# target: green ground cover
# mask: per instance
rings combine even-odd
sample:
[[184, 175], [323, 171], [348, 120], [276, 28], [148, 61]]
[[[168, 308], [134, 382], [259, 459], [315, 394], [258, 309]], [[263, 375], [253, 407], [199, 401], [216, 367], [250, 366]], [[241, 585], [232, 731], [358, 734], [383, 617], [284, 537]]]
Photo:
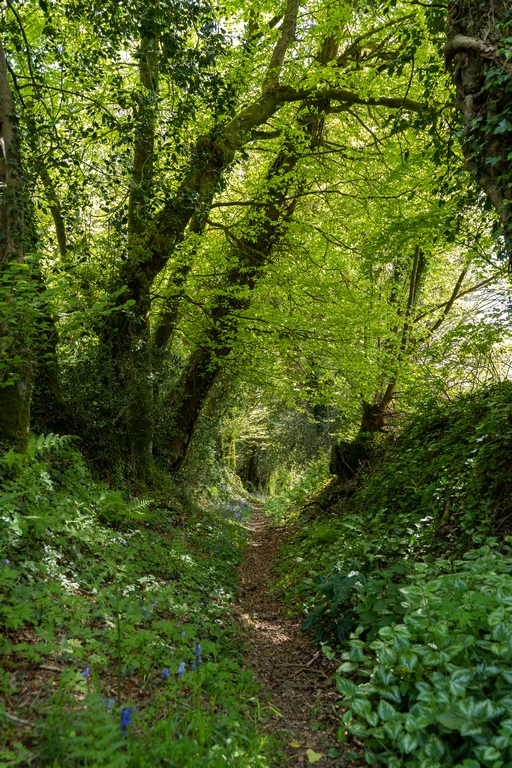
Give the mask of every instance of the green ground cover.
[[1, 766], [192, 766], [268, 766], [268, 746], [256, 727], [261, 708], [255, 683], [243, 665], [241, 639], [230, 616], [237, 566], [244, 549], [247, 534], [243, 522], [251, 511], [241, 493], [229, 503], [205, 499], [196, 507], [168, 480], [157, 493], [134, 499], [93, 479], [72, 441], [51, 436], [32, 438], [27, 455], [7, 454], [1, 465], [0, 518], [0, 620], [2, 627], [0, 688]]
[[[336, 681], [346, 708], [340, 722], [339, 737], [363, 740], [368, 764], [414, 767], [503, 768], [512, 766], [512, 552], [510, 548], [512, 423], [510, 382], [440, 405], [431, 405], [397, 438], [374, 444], [369, 462], [356, 477], [341, 484], [330, 483], [318, 497], [319, 504], [286, 510], [287, 498], [271, 504], [273, 514], [293, 522], [296, 529], [281, 558], [276, 578], [292, 611], [303, 611], [303, 629], [313, 631], [327, 654], [340, 660]], [[311, 487], [316, 472], [311, 468]]]

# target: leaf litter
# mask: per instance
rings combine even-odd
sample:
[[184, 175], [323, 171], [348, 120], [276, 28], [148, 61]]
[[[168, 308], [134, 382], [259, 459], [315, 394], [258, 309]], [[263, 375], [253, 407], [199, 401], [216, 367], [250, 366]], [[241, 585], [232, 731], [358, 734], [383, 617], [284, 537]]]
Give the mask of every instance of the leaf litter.
[[262, 727], [280, 742], [284, 752], [286, 765], [315, 765], [322, 768], [363, 764], [357, 757], [362, 756], [362, 751], [352, 744], [341, 743], [335, 736], [341, 722], [340, 696], [335, 687], [333, 676], [338, 664], [320, 652], [309, 634], [300, 630], [301, 617], [289, 615], [278, 593], [272, 587], [272, 568], [289, 533], [286, 528], [274, 526], [257, 507], [255, 513], [247, 526], [251, 536], [247, 553], [239, 570], [241, 586], [236, 607], [238, 621], [245, 627], [246, 641], [246, 666], [252, 669], [268, 700], [266, 706], [261, 708]]

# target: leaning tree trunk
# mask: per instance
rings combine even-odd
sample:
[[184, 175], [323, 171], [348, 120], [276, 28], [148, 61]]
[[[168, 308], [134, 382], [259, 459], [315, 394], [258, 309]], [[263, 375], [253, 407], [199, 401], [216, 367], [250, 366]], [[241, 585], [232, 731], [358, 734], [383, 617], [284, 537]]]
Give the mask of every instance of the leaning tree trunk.
[[486, 3], [479, 0], [458, 0], [449, 5], [445, 51], [447, 66], [451, 67], [453, 80], [456, 87], [456, 107], [461, 113], [463, 122], [462, 145], [466, 167], [472, 173], [500, 216], [508, 259], [512, 263], [512, 212], [509, 205], [512, 195], [512, 102], [510, 88], [510, 80], [512, 73], [512, 63], [509, 59], [512, 30], [512, 19], [509, 0], [492, 0]]
[[228, 275], [221, 295], [214, 300], [210, 313], [210, 325], [200, 346], [193, 353], [174, 392], [167, 402], [173, 413], [172, 434], [169, 439], [169, 447], [173, 457], [171, 466], [173, 470], [179, 469], [184, 460], [199, 417], [207, 397], [235, 343], [241, 312], [249, 307], [251, 302], [250, 296], [270, 259], [273, 250], [283, 235], [290, 217], [296, 205], [296, 199], [288, 200], [289, 186], [281, 180], [291, 174], [301, 156], [301, 152], [288, 144], [278, 155], [269, 172], [268, 181], [268, 200], [263, 213], [259, 205], [250, 217], [249, 228], [253, 227], [259, 231], [254, 239], [248, 238], [232, 241], [232, 257], [235, 264]]
[[[169, 446], [172, 456], [171, 468], [175, 471], [182, 466], [205, 401], [226, 359], [232, 352], [237, 336], [241, 312], [250, 306], [252, 293], [257, 283], [262, 277], [276, 247], [283, 237], [296, 206], [298, 197], [293, 195], [293, 188], [302, 182], [294, 173], [301, 158], [317, 147], [322, 135], [328, 101], [321, 99], [300, 105], [300, 112], [310, 107], [311, 112], [298, 120], [304, 134], [302, 140], [295, 136], [286, 142], [267, 172], [266, 206], [257, 205], [248, 217], [248, 231], [255, 233], [252, 237], [238, 238], [228, 234], [232, 247], [233, 266], [228, 275], [221, 295], [215, 298], [210, 314], [211, 323], [202, 345], [195, 350], [179, 381], [176, 389], [167, 404], [173, 411], [172, 434], [169, 439]], [[320, 56], [327, 62], [336, 57], [337, 45], [333, 38], [328, 38], [323, 45]]]
[[6, 60], [3, 47], [0, 40], [0, 270], [2, 274], [0, 301], [0, 445], [16, 448], [20, 453], [26, 449], [30, 425], [30, 398], [32, 382], [32, 372], [30, 346], [31, 309], [28, 298], [23, 291], [30, 273], [25, 261], [25, 227], [23, 185], [23, 177], [17, 133], [17, 120], [9, 84]]

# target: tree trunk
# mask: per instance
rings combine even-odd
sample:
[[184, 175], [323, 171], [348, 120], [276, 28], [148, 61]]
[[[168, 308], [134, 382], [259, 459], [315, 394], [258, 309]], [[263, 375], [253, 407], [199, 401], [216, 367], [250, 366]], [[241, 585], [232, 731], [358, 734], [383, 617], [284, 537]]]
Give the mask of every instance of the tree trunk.
[[130, 299], [135, 303], [127, 310], [112, 313], [102, 332], [97, 362], [100, 376], [108, 390], [116, 393], [117, 397], [112, 399], [112, 419], [116, 424], [121, 439], [126, 442], [133, 473], [141, 479], [147, 478], [151, 468], [154, 421], [152, 362], [149, 322], [151, 281], [147, 276], [146, 265], [148, 259], [147, 242], [148, 221], [152, 218], [152, 206], [154, 194], [154, 149], [158, 104], [158, 74], [159, 46], [157, 40], [142, 33], [138, 51], [139, 85], [135, 95], [133, 146], [133, 168], [128, 205], [128, 258], [121, 270], [120, 282], [128, 288], [119, 298], [120, 304]]
[[241, 311], [250, 307], [252, 291], [262, 275], [278, 242], [282, 239], [297, 203], [297, 197], [288, 198], [293, 184], [298, 183], [293, 172], [304, 153], [309, 152], [317, 145], [323, 129], [323, 118], [320, 105], [313, 105], [314, 112], [301, 119], [304, 135], [304, 142], [295, 138], [286, 142], [267, 173], [266, 206], [257, 206], [248, 218], [248, 231], [257, 232], [256, 236], [239, 239], [227, 233], [233, 247], [232, 258], [235, 265], [229, 274], [221, 296], [217, 297], [211, 311], [211, 325], [207, 330], [203, 346], [195, 351], [181, 378], [176, 391], [168, 404], [174, 409], [173, 433], [170, 442], [173, 457], [172, 470], [180, 469], [184, 460], [205, 400], [227, 356], [231, 353], [236, 339]]
[[363, 414], [359, 434], [366, 433], [372, 435], [378, 432], [384, 432], [396, 414], [394, 406], [394, 399], [396, 391], [397, 382], [394, 378], [388, 385], [383, 395], [376, 397], [375, 402], [371, 403], [363, 402]]
[[500, 216], [508, 258], [512, 262], [512, 212], [509, 205], [512, 189], [512, 106], [509, 83], [512, 72], [512, 63], [507, 57], [510, 47], [510, 37], [512, 33], [512, 18], [510, 14], [510, 3], [505, 0], [493, 0], [489, 3], [483, 3], [478, 0], [459, 0], [450, 4], [447, 21], [447, 40], [445, 52], [447, 66], [451, 67], [453, 80], [456, 87], [456, 107], [462, 115], [463, 124], [462, 145], [466, 167], [476, 179]]
[[0, 319], [0, 444], [5, 447], [15, 447], [20, 453], [26, 449], [30, 426], [30, 398], [32, 383], [32, 369], [30, 348], [31, 320], [27, 297], [19, 298], [15, 288], [20, 281], [25, 281], [31, 272], [25, 262], [25, 203], [23, 191], [23, 176], [17, 132], [17, 120], [9, 84], [7, 66], [3, 47], [0, 40], [0, 268], [3, 280], [1, 302], [3, 315]]

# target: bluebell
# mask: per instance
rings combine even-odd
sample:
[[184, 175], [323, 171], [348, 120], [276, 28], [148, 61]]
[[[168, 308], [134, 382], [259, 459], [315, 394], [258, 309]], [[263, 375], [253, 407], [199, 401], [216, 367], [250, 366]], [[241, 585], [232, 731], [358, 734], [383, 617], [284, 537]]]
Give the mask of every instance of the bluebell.
[[136, 711], [132, 708], [122, 708], [121, 711], [121, 719], [120, 724], [123, 737], [127, 737], [127, 728], [132, 722], [132, 716]]

